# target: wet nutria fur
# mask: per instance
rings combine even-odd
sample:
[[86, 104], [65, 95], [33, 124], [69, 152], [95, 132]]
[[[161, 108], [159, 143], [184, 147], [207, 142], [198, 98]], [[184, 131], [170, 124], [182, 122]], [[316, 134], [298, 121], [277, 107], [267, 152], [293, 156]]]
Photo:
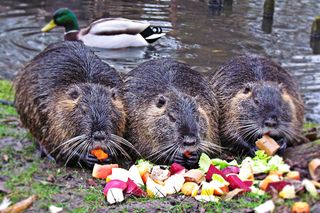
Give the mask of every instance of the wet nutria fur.
[[296, 82], [290, 73], [269, 59], [256, 56], [241, 56], [231, 60], [221, 67], [215, 74], [212, 79], [213, 90], [217, 94], [220, 105], [220, 132], [222, 145], [229, 148], [235, 154], [239, 155], [246, 154], [253, 155], [256, 149], [254, 142], [264, 134], [268, 134], [278, 142], [281, 147], [279, 151], [280, 154], [286, 147], [298, 143], [301, 136], [301, 132], [303, 123], [304, 107]]
[[135, 69], [128, 73], [125, 82], [125, 105], [127, 110], [128, 120], [128, 140], [133, 144], [143, 157], [158, 163], [168, 163], [177, 162], [188, 167], [194, 167], [198, 161], [200, 153], [204, 152], [211, 155], [219, 154], [218, 125], [218, 104], [207, 80], [199, 73], [193, 70], [186, 65], [169, 59], [162, 59], [160, 60], [153, 60], [142, 64]]
[[123, 148], [120, 146], [127, 142], [121, 138], [125, 127], [125, 113], [122, 102], [122, 93], [120, 89], [122, 84], [120, 77], [116, 70], [104, 63], [91, 51], [80, 42], [59, 42], [61, 43], [52, 44], [27, 64], [17, 75], [14, 83], [16, 92], [15, 100], [15, 104], [21, 120], [46, 151], [58, 160], [70, 164], [76, 163], [85, 166], [92, 167], [98, 160], [90, 154], [90, 149], [98, 147], [103, 149], [110, 155], [103, 164], [114, 160], [120, 152], [123, 153]]

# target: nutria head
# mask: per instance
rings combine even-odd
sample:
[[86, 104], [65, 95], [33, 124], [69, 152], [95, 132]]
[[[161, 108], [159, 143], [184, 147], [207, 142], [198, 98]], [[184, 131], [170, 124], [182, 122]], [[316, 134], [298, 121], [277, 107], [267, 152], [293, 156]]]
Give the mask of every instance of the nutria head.
[[109, 163], [122, 155], [129, 157], [127, 153], [123, 150], [123, 145], [130, 146], [130, 143], [125, 140], [121, 137], [124, 131], [125, 123], [125, 114], [120, 96], [115, 88], [111, 89], [97, 84], [87, 83], [82, 83], [78, 84], [72, 84], [55, 94], [54, 102], [47, 104], [51, 105], [53, 110], [48, 114], [48, 137], [47, 141], [51, 141], [49, 150], [57, 159], [61, 159], [67, 164], [72, 164], [76, 163], [84, 166], [91, 167], [99, 161], [89, 153], [93, 148], [101, 148], [110, 156], [102, 163]]
[[209, 154], [214, 153], [219, 149], [215, 142], [211, 142], [216, 139], [212, 137], [212, 132], [208, 113], [202, 108], [199, 99], [174, 90], [156, 96], [150, 101], [142, 104], [142, 108], [140, 109], [139, 122], [142, 126], [137, 130], [137, 134], [142, 136], [137, 147], [141, 154], [143, 154], [149, 159], [155, 162], [168, 163], [176, 162], [188, 167], [193, 167], [198, 161], [199, 156], [201, 152], [205, 152]]
[[[278, 142], [281, 147], [280, 152], [286, 148], [287, 144], [294, 142], [299, 132], [298, 122], [296, 116], [296, 109], [292, 98], [288, 93], [284, 85], [269, 81], [258, 81], [244, 84], [242, 88], [231, 100], [229, 120], [231, 121], [231, 125], [236, 128], [237, 132], [230, 133], [234, 139], [243, 143], [248, 143], [241, 145], [249, 148], [251, 152], [255, 152], [255, 141], [260, 138], [265, 134], [269, 135]], [[230, 130], [234, 130], [234, 128], [230, 128]]]

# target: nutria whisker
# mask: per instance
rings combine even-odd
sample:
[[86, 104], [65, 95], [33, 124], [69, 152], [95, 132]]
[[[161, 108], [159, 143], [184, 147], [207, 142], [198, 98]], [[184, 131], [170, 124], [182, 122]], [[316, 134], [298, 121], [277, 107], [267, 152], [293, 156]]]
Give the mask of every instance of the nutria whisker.
[[60, 151], [58, 152], [57, 157], [60, 157], [62, 153], [63, 156], [61, 157], [64, 158], [64, 156], [68, 156], [70, 152], [71, 154], [72, 150], [84, 141], [87, 139], [85, 138], [81, 138], [83, 139], [76, 140], [71, 143], [71, 142], [68, 143], [64, 145]]
[[[173, 162], [172, 161], [176, 153], [180, 150], [181, 146], [182, 145], [174, 144], [176, 145], [172, 147], [168, 153], [165, 159], [164, 160], [165, 163], [169, 157], [169, 162]], [[164, 155], [163, 153], [162, 157]]]
[[120, 151], [121, 154], [128, 159], [131, 160], [131, 158], [129, 154], [118, 144], [114, 141], [113, 140], [109, 140], [110, 144], [110, 148], [112, 145], [114, 149], [115, 147], [115, 151], [116, 150]]
[[[71, 149], [71, 152], [67, 158], [64, 165], [66, 166], [71, 159], [78, 154], [79, 154], [78, 151], [87, 143], [89, 142], [86, 140], [82, 141], [81, 141], [76, 144], [77, 145], [73, 147], [77, 147], [75, 149]], [[80, 159], [80, 156], [79, 157]]]
[[164, 157], [164, 156], [168, 156], [176, 146], [177, 145], [174, 144], [167, 146], [163, 148], [159, 148], [159, 151], [158, 151], [151, 156], [153, 157], [150, 157], [150, 159], [155, 161], [156, 162], [160, 159]]
[[134, 150], [139, 157], [141, 157], [141, 155], [135, 147], [127, 140], [117, 135], [111, 134], [111, 139], [114, 140], [114, 141], [124, 145]]
[[168, 144], [168, 145], [163, 147], [159, 146], [155, 148], [158, 149], [156, 152], [152, 153], [151, 154], [146, 156], [147, 159], [151, 159], [154, 160], [154, 156], [161, 155], [163, 154], [161, 153], [167, 153], [169, 149], [169, 152], [171, 148], [175, 146], [175, 144], [171, 143], [173, 144]]
[[[51, 154], [57, 150], [58, 149], [62, 147], [63, 146], [65, 146], [78, 140], [80, 140], [86, 138], [86, 136], [84, 133], [83, 135], [77, 136], [70, 139], [62, 143], [57, 146], [50, 152], [48, 153]], [[60, 152], [62, 151], [61, 149]]]

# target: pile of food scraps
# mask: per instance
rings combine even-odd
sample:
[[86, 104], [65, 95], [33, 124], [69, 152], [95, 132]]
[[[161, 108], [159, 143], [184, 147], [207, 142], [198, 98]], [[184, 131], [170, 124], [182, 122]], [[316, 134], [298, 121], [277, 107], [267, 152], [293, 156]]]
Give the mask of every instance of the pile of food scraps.
[[[106, 179], [106, 184], [103, 191], [104, 196], [109, 204], [121, 202], [125, 200], [124, 194], [140, 197], [164, 197], [175, 194], [181, 194], [185, 196], [190, 196], [201, 202], [212, 202], [227, 201], [232, 199], [236, 196], [244, 195], [249, 192], [261, 195], [265, 193], [276, 194], [281, 198], [286, 199], [293, 199], [300, 193], [305, 191], [309, 192], [311, 196], [317, 198], [319, 197], [320, 179], [320, 159], [314, 159], [309, 164], [309, 170], [312, 180], [308, 179], [302, 179], [299, 172], [290, 170], [290, 166], [285, 163], [281, 157], [277, 155], [271, 156], [275, 151], [270, 151], [258, 150], [254, 158], [246, 157], [240, 164], [235, 160], [229, 162], [219, 159], [210, 159], [204, 152], [199, 159], [199, 168], [188, 170], [178, 163], [174, 163], [170, 166], [158, 165], [154, 165], [148, 161], [144, 160], [139, 160], [136, 165], [132, 165], [129, 170], [121, 168], [116, 164], [103, 165], [95, 164], [93, 170], [92, 177]], [[308, 203], [302, 202], [296, 202], [292, 207], [292, 212], [310, 212]], [[254, 210], [257, 212], [273, 211], [276, 207], [271, 199]], [[264, 147], [271, 147], [267, 145]]]

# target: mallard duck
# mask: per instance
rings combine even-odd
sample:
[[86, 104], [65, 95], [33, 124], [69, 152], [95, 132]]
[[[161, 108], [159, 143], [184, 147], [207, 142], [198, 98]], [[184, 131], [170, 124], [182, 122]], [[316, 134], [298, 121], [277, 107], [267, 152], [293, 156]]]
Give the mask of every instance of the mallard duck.
[[100, 19], [92, 23], [87, 28], [80, 29], [78, 23], [76, 15], [72, 11], [67, 8], [60, 8], [55, 12], [51, 21], [40, 30], [43, 32], [48, 32], [57, 26], [61, 26], [65, 27], [65, 32], [64, 39], [73, 41], [76, 40], [81, 40], [86, 46], [112, 49], [130, 47], [146, 46], [154, 42], [166, 34], [162, 32], [161, 27], [152, 26], [147, 22], [138, 21], [121, 18], [108, 18]]

